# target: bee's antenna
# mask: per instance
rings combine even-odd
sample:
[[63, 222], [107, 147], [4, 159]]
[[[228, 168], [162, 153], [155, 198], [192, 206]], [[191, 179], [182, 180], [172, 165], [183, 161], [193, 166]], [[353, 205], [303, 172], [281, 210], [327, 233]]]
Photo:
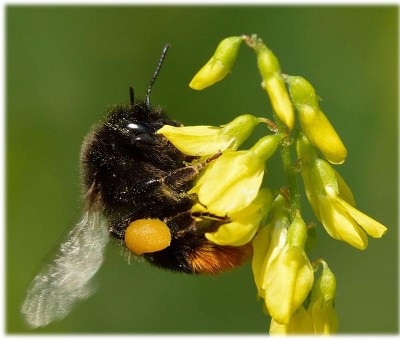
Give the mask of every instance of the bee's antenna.
[[150, 96], [153, 85], [156, 79], [161, 68], [162, 64], [165, 59], [167, 51], [169, 47], [169, 44], [166, 44], [164, 47], [163, 51], [156, 69], [151, 80], [147, 91], [146, 100], [146, 105], [149, 109], [151, 105], [150, 102]]
[[134, 91], [133, 87], [129, 87], [130, 97], [130, 102], [133, 107], [134, 104]]

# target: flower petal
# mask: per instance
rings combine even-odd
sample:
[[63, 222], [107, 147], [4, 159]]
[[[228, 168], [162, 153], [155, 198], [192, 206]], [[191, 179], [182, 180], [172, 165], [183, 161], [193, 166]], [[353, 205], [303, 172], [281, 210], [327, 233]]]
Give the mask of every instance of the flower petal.
[[271, 317], [279, 323], [284, 324], [288, 324], [294, 311], [300, 307], [306, 298], [312, 287], [314, 278], [312, 267], [303, 249], [299, 247], [290, 247], [286, 245], [279, 253], [269, 266], [266, 272], [264, 285], [265, 289], [265, 302]]
[[298, 310], [294, 312], [288, 324], [281, 324], [272, 318], [271, 322], [269, 334], [272, 335], [276, 335], [299, 334], [313, 334], [314, 330], [313, 321], [309, 312], [305, 310], [305, 309], [302, 305]]
[[243, 36], [233, 36], [225, 39], [220, 42], [212, 57], [211, 58], [194, 77], [191, 81], [189, 85], [192, 89], [199, 90], [206, 88], [223, 79], [230, 72], [237, 57], [240, 45], [243, 40]]
[[220, 128], [209, 126], [189, 126], [177, 127], [166, 125], [156, 132], [163, 135], [179, 150], [186, 155], [197, 156], [204, 156], [216, 154], [219, 151], [223, 151], [233, 144], [235, 140], [233, 136], [226, 139], [217, 137], [219, 137]]
[[314, 323], [315, 333], [328, 335], [336, 332], [338, 327], [338, 322], [335, 308], [334, 307], [334, 301], [336, 293], [336, 278], [324, 260], [320, 260], [323, 266], [321, 274], [315, 283], [311, 293], [311, 300], [307, 310], [311, 315]]
[[210, 213], [220, 216], [224, 216], [241, 210], [246, 207], [254, 200], [257, 195], [262, 182], [264, 173], [263, 169], [257, 168], [253, 168], [250, 161], [251, 157], [248, 152], [230, 152], [222, 155], [209, 167], [206, 170], [196, 185], [189, 193], [197, 193], [198, 197], [200, 203], [207, 207]]
[[263, 270], [262, 272], [264, 262], [269, 249], [271, 238], [271, 226], [266, 226], [258, 231], [258, 232], [252, 241], [253, 248], [252, 269], [255, 282], [258, 292], [258, 296], [263, 296], [262, 290], [263, 290], [262, 286]]
[[296, 76], [286, 76], [286, 80], [288, 84], [291, 99], [299, 114], [299, 120], [303, 131], [311, 143], [319, 148], [324, 155], [331, 163], [338, 164], [343, 163], [347, 155], [347, 151], [343, 143], [334, 128], [319, 107], [317, 94], [311, 84], [304, 78]]
[[336, 333], [338, 328], [338, 321], [336, 311], [333, 306], [333, 300], [325, 301], [321, 298], [316, 300], [309, 306], [308, 311], [311, 313], [313, 322], [314, 323], [315, 333], [318, 334], [328, 335]]
[[365, 233], [357, 224], [354, 220], [338, 202], [334, 197], [327, 197], [323, 198], [320, 198], [320, 211], [322, 223], [330, 236], [336, 239], [345, 241], [357, 249], [364, 250], [368, 244], [368, 239]]
[[333, 168], [336, 178], [339, 192], [339, 196], [342, 198], [351, 205], [354, 206], [355, 206], [355, 202], [354, 197], [351, 191], [351, 190], [346, 183], [339, 173], [334, 169]]
[[318, 195], [316, 191], [316, 187], [314, 184], [315, 178], [312, 167], [308, 164], [304, 164], [301, 169], [301, 173], [307, 198], [312, 208], [314, 213], [318, 220], [320, 220], [319, 202]]
[[272, 106], [275, 112], [281, 121], [290, 129], [292, 129], [294, 125], [294, 114], [292, 104], [289, 97], [285, 84], [280, 74], [278, 73], [264, 80], [263, 84], [270, 98]]
[[221, 225], [216, 232], [208, 233], [205, 234], [206, 238], [212, 242], [221, 245], [240, 246], [249, 243], [256, 233], [261, 222], [268, 212], [272, 202], [272, 193], [267, 189], [262, 189], [259, 193], [254, 201], [244, 209], [236, 213], [231, 215], [232, 222]]
[[361, 212], [339, 197], [338, 196], [337, 200], [342, 206], [367, 233], [371, 236], [375, 238], [380, 238], [387, 232], [387, 228], [375, 220]]
[[324, 155], [328, 161], [334, 164], [342, 164], [347, 156], [347, 151], [342, 141], [329, 121], [322, 111], [318, 110], [314, 110], [302, 109], [299, 113], [299, 119], [304, 132], [310, 141], [312, 143], [318, 147]]
[[297, 155], [301, 165], [301, 174], [303, 181], [306, 195], [316, 217], [319, 221], [320, 219], [318, 193], [317, 193], [319, 182], [318, 178], [320, 177], [318, 172], [316, 170], [315, 163], [318, 157], [317, 153], [315, 149], [310, 143], [304, 134], [300, 132], [296, 141], [296, 149]]
[[202, 90], [222, 80], [229, 74], [230, 70], [222, 62], [218, 60], [213, 56], [198, 72], [193, 78], [189, 84], [190, 87], [195, 90]]
[[260, 40], [254, 47], [257, 57], [258, 67], [263, 79], [263, 85], [269, 96], [273, 109], [281, 121], [290, 129], [292, 129], [294, 125], [294, 116], [293, 107], [289, 97], [289, 95], [282, 77], [278, 60], [271, 50], [269, 50]]
[[165, 125], [156, 132], [163, 135], [179, 150], [186, 155], [195, 156], [206, 156], [213, 155], [220, 151], [228, 149], [235, 150], [249, 137], [257, 124], [265, 121], [265, 120], [246, 114], [237, 117], [232, 121], [225, 125], [220, 127], [206, 126], [182, 126], [178, 127]]
[[256, 197], [260, 188], [264, 174], [265, 162], [275, 151], [283, 135], [270, 135], [262, 138], [249, 150], [235, 151], [225, 153], [207, 167], [196, 183], [196, 184], [189, 193], [193, 193], [197, 194], [199, 202], [206, 207], [209, 212], [220, 216], [231, 215], [238, 211], [242, 210], [250, 204]]

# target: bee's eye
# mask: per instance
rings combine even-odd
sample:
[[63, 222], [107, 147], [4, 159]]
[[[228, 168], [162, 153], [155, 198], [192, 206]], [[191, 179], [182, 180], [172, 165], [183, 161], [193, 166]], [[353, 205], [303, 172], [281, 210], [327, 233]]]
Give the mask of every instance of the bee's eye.
[[145, 124], [141, 123], [131, 123], [127, 124], [127, 126], [128, 129], [134, 131], [138, 133], [149, 134], [154, 133], [154, 131], [152, 128]]

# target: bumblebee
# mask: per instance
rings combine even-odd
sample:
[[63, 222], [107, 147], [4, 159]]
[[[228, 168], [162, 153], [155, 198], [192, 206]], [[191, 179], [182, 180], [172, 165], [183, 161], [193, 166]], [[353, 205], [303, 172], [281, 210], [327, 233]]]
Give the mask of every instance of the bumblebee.
[[142, 257], [151, 264], [164, 269], [191, 274], [217, 274], [237, 267], [249, 258], [252, 252], [251, 245], [236, 247], [215, 245], [205, 238], [205, 232], [216, 230], [221, 224], [226, 223], [226, 217], [202, 218], [191, 213], [191, 208], [197, 201], [196, 195], [187, 194], [200, 172], [207, 164], [218, 158], [218, 154], [204, 161], [196, 161], [194, 157], [185, 155], [177, 149], [163, 136], [155, 132], [165, 125], [181, 126], [179, 122], [172, 120], [159, 108], [153, 109], [150, 102], [151, 91], [167, 52], [168, 44], [164, 49], [160, 60], [148, 88], [145, 101], [135, 101], [134, 92], [130, 87], [130, 103], [114, 106], [102, 122], [95, 126], [83, 142], [80, 159], [85, 206], [81, 219], [71, 230], [60, 246], [54, 258], [34, 279], [29, 288], [21, 310], [30, 326], [41, 327], [65, 317], [77, 301], [87, 298], [92, 292], [90, 281], [103, 263], [105, 248], [110, 238], [130, 252]]

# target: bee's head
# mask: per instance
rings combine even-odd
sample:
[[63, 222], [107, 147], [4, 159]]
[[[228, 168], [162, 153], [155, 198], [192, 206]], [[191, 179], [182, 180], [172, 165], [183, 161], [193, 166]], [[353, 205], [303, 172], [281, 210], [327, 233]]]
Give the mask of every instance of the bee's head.
[[167, 44], [164, 48], [155, 72], [151, 80], [147, 91], [146, 100], [143, 102], [135, 102], [134, 91], [132, 87], [129, 88], [130, 94], [130, 105], [116, 105], [111, 111], [104, 125], [109, 132], [124, 143], [134, 147], [141, 147], [154, 144], [156, 143], [158, 137], [155, 132], [165, 124], [168, 124], [165, 119], [166, 117], [162, 114], [160, 109], [152, 110], [150, 100], [151, 91], [166, 55], [169, 45]]
[[161, 112], [157, 111], [152, 111], [145, 103], [139, 102], [132, 105], [117, 105], [111, 110], [104, 124], [104, 126], [108, 133], [112, 138], [114, 142], [122, 143], [126, 146], [135, 148], [155, 144], [157, 140], [158, 136], [155, 132], [165, 124]]

